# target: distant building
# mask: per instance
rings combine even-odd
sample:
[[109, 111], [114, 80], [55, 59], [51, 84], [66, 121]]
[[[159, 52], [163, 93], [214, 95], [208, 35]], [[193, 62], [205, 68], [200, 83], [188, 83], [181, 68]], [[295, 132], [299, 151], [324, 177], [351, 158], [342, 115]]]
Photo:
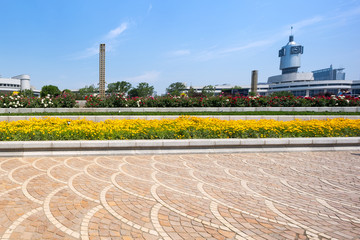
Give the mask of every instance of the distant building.
[[343, 72], [344, 68], [333, 69], [332, 65], [330, 65], [330, 68], [328, 68], [312, 71], [314, 78], [314, 80], [345, 80], [345, 73]]
[[0, 92], [11, 92], [24, 90], [31, 89], [30, 82], [30, 76], [28, 75], [19, 75], [11, 78], [0, 78]]
[[[278, 55], [280, 58], [280, 65], [279, 69], [282, 71], [281, 75], [277, 75], [269, 77], [266, 83], [258, 83], [257, 89], [258, 95], [269, 95], [272, 93], [283, 91], [287, 91], [292, 93], [296, 96], [313, 96], [321, 94], [326, 94], [337, 95], [339, 91], [343, 89], [350, 90], [352, 94], [356, 96], [360, 95], [360, 80], [345, 80], [345, 75], [344, 68], [333, 68], [332, 64], [329, 68], [320, 69], [310, 72], [298, 72], [298, 70], [301, 66], [301, 56], [304, 52], [304, 47], [296, 43], [292, 34], [289, 38], [289, 42], [279, 50]], [[215, 85], [215, 94], [219, 94], [225, 90], [226, 92], [237, 93], [247, 96], [250, 91], [250, 85], [242, 85], [240, 90], [235, 90], [233, 85], [225, 84], [223, 85]], [[203, 86], [196, 86], [198, 87], [193, 87], [197, 92], [201, 92]]]
[[349, 80], [345, 80], [344, 68], [333, 69], [332, 65], [328, 68], [317, 70], [311, 72], [299, 73], [297, 71], [300, 66], [300, 57], [303, 52], [303, 46], [299, 45], [294, 42], [294, 38], [291, 34], [288, 44], [279, 51], [279, 57], [281, 57], [280, 64], [280, 68], [282, 71], [282, 75], [273, 76], [268, 78], [269, 89], [268, 90], [268, 94], [281, 91], [287, 91], [291, 92], [296, 96], [312, 96], [322, 94], [328, 94], [335, 95], [342, 89], [347, 89], [351, 90], [353, 87], [354, 81]]

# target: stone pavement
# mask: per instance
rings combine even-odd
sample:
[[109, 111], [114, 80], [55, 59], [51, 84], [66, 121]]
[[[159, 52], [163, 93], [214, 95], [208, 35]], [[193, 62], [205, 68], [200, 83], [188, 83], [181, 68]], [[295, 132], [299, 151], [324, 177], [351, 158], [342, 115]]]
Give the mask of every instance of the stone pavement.
[[331, 239], [360, 239], [360, 152], [347, 152], [314, 152], [223, 154], [213, 155], [197, 154], [172, 155], [134, 156], [70, 157], [5, 158], [0, 158], [0, 239], [7, 239]]

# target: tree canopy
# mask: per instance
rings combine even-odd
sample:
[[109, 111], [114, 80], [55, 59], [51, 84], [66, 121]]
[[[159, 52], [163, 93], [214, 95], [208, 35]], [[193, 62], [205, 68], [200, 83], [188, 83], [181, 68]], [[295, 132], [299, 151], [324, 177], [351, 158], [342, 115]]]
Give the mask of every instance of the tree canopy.
[[108, 86], [108, 92], [111, 93], [118, 93], [127, 94], [129, 90], [130, 90], [132, 86], [131, 83], [125, 81], [121, 81], [121, 82], [118, 81], [114, 83], [109, 83]]
[[61, 93], [58, 87], [53, 85], [46, 85], [42, 87], [40, 94], [41, 97], [47, 97], [45, 96], [50, 95], [51, 97], [55, 97], [61, 94]]
[[149, 85], [149, 84], [145, 82], [140, 82], [136, 88], [132, 88], [128, 93], [130, 97], [145, 97], [152, 96], [154, 92], [154, 87]]
[[79, 94], [84, 97], [85, 96], [96, 93], [98, 92], [98, 88], [94, 87], [96, 86], [92, 84], [93, 85], [87, 86], [86, 86], [83, 88], [79, 89]]
[[202, 90], [202, 94], [208, 97], [213, 96], [214, 96], [215, 92], [215, 87], [211, 85], [206, 85], [208, 86], [204, 86]]
[[175, 83], [170, 84], [168, 88], [167, 87], [166, 92], [174, 96], [178, 96], [180, 95], [183, 90], [184, 92], [185, 87], [186, 87], [184, 83], [179, 82], [175, 82]]

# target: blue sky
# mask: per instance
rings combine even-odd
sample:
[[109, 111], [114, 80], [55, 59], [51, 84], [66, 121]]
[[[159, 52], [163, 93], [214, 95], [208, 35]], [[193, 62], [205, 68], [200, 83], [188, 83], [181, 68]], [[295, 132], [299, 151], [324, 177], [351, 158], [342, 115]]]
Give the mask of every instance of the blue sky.
[[106, 83], [126, 80], [135, 86], [140, 82], [147, 82], [154, 86], [158, 94], [162, 94], [171, 83], [179, 81], [195, 86], [202, 85], [228, 84], [239, 85], [249, 84], [252, 70], [259, 70], [259, 82], [265, 82], [269, 76], [280, 74], [279, 65], [278, 50], [287, 43], [291, 25], [296, 41], [304, 46], [300, 71], [306, 72], [331, 66], [345, 68], [346, 78], [352, 80], [360, 80], [360, 0], [274, 1], [242, 0], [121, 0], [0, 0], [0, 35], [1, 39], [0, 52], [0, 74], [4, 77], [10, 77], [21, 74], [30, 74], [32, 85], [39, 89], [44, 85], [56, 85], [61, 89], [76, 89], [89, 85], [98, 83], [98, 49], [100, 43], [106, 43]]

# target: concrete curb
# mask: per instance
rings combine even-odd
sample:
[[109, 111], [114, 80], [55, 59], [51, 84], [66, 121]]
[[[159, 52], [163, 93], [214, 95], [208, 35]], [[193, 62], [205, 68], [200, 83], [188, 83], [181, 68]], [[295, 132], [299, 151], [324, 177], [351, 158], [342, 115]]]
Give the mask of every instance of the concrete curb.
[[0, 108], [0, 113], [29, 113], [56, 112], [60, 113], [79, 112], [245, 112], [268, 111], [300, 112], [304, 111], [317, 112], [360, 112], [360, 107], [186, 107], [164, 108], [154, 108], [148, 107], [150, 108]]
[[[306, 120], [322, 120], [338, 118], [353, 119], [360, 119], [360, 115], [199, 115], [195, 117], [204, 118], [215, 118], [223, 120], [250, 120], [271, 119], [279, 121], [289, 121], [297, 119]], [[153, 120], [168, 119], [176, 119], [182, 115], [169, 115], [147, 116], [131, 116], [127, 115], [117, 116], [106, 115], [100, 116], [86, 116], [76, 115], [78, 116], [70, 115], [61, 115], [59, 116], [0, 116], [0, 121], [9, 121], [7, 122], [22, 120], [28, 120], [33, 118], [40, 119], [48, 117], [55, 118], [76, 120], [79, 119], [86, 119], [91, 121], [98, 122], [108, 120], [135, 119]]]
[[215, 153], [231, 153], [254, 152], [279, 152], [302, 151], [340, 151], [345, 150], [360, 151], [360, 137], [337, 137], [335, 138], [272, 138], [250, 139], [197, 139], [175, 140], [118, 140], [100, 141], [96, 140], [90, 141], [22, 141], [0, 142], [0, 157], [18, 157], [41, 156], [63, 156], [98, 155], [123, 155], [146, 154], [173, 154], [196, 153], [204, 153], [208, 154]]

